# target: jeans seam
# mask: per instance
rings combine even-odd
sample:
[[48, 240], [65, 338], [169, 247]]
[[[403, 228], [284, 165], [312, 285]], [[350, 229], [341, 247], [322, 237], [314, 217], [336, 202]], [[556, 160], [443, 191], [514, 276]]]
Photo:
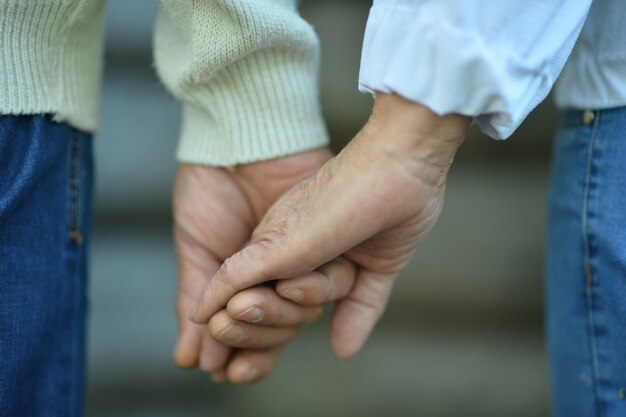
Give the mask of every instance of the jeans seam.
[[82, 244], [83, 237], [80, 229], [81, 221], [80, 215], [81, 211], [81, 153], [80, 138], [78, 132], [73, 130], [71, 136], [70, 144], [69, 167], [69, 201], [68, 224], [68, 237], [78, 245]]
[[595, 319], [593, 309], [593, 272], [591, 266], [591, 249], [588, 224], [590, 191], [592, 185], [593, 169], [593, 161], [596, 137], [600, 121], [600, 112], [597, 112], [595, 121], [588, 150], [587, 173], [585, 181], [582, 216], [582, 228], [584, 247], [586, 294], [588, 341], [590, 355], [593, 386], [593, 393], [595, 400], [596, 412], [599, 417], [603, 417], [604, 414], [599, 393], [599, 371], [597, 359], [597, 350], [595, 332]]

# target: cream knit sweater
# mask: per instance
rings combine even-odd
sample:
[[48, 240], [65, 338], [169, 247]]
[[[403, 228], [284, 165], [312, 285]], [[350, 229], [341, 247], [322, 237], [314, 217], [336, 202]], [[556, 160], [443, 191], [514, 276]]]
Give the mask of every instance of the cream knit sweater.
[[[181, 161], [221, 166], [228, 166], [276, 157], [324, 146], [328, 141], [319, 105], [318, 90], [319, 44], [313, 28], [298, 16], [295, 0], [162, 0], [154, 35], [154, 54], [157, 71], [162, 81], [183, 104], [183, 119], [177, 155]], [[51, 113], [57, 121], [65, 121], [82, 130], [94, 131], [98, 125], [102, 60], [104, 0], [0, 0], [0, 114], [28, 114]]]

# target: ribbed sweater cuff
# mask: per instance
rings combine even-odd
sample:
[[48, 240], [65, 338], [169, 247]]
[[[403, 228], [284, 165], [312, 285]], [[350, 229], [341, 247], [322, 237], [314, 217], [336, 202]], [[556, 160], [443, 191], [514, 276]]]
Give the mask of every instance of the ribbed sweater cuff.
[[325, 146], [328, 142], [328, 137], [320, 111], [317, 82], [317, 68], [311, 64], [310, 56], [298, 55], [291, 51], [278, 51], [274, 49], [255, 52], [224, 68], [207, 83], [192, 83], [194, 91], [187, 91], [183, 112], [182, 130], [177, 155], [180, 162], [205, 164], [215, 166], [231, 166], [279, 157]]
[[87, 131], [94, 131], [99, 126], [99, 112], [100, 81], [102, 62], [104, 1], [88, 1], [80, 3], [80, 14], [75, 13], [79, 6], [76, 2], [58, 1], [35, 1], [8, 0], [0, 2], [0, 114], [29, 114], [52, 113], [56, 121], [67, 121], [74, 127]]

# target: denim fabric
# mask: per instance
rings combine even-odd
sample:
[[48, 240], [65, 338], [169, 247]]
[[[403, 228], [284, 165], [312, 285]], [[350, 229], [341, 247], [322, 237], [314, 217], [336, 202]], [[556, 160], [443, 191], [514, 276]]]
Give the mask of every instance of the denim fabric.
[[78, 416], [83, 414], [87, 245], [89, 238], [92, 181], [91, 136], [75, 130], [65, 123], [57, 123], [43, 116], [0, 116], [0, 416], [56, 416]]
[[554, 415], [558, 417], [609, 417], [626, 416], [626, 107], [594, 112], [593, 121], [578, 111], [567, 111], [562, 114], [562, 124], [555, 143], [549, 199], [548, 255], [547, 270], [548, 279], [547, 298], [549, 350], [551, 365]]

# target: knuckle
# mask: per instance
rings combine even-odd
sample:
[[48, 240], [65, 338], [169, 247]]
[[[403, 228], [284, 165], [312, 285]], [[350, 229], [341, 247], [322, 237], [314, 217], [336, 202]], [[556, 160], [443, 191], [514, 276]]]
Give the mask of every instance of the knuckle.
[[[234, 266], [238, 261], [235, 259], [228, 258], [230, 259], [225, 260], [221, 267], [209, 283], [208, 289], [214, 290], [219, 287], [225, 288], [230, 292], [235, 294], [238, 290], [237, 286], [234, 282], [235, 275], [233, 274]], [[206, 294], [206, 298], [209, 300], [213, 299], [218, 294], [213, 294], [213, 291], [211, 291]]]
[[238, 262], [238, 254], [234, 254], [224, 260], [217, 274], [215, 275], [216, 279], [226, 282], [228, 282], [228, 278], [232, 275], [237, 266]]
[[217, 275], [218, 279], [222, 280], [235, 290], [248, 287], [268, 279], [271, 274], [270, 263], [272, 253], [265, 242], [260, 242], [248, 246], [225, 260]]
[[288, 278], [312, 271], [320, 265], [316, 263], [316, 255], [319, 249], [317, 244], [302, 240], [298, 241], [296, 245], [290, 243], [287, 238], [287, 232], [290, 228], [287, 219], [274, 224], [257, 235], [253, 234], [254, 248], [259, 251], [259, 255], [264, 261], [267, 273], [271, 273], [274, 271], [280, 271], [280, 277]]
[[361, 297], [349, 296], [347, 298], [354, 306], [356, 308], [360, 310], [365, 311], [373, 315], [377, 316], [383, 313], [382, 312], [384, 307], [378, 299], [370, 299]]
[[265, 219], [261, 225], [254, 230], [250, 240], [256, 244], [264, 244], [269, 247], [276, 246], [277, 243], [287, 235], [287, 231], [289, 228], [289, 223], [287, 219], [278, 220], [274, 218]]

